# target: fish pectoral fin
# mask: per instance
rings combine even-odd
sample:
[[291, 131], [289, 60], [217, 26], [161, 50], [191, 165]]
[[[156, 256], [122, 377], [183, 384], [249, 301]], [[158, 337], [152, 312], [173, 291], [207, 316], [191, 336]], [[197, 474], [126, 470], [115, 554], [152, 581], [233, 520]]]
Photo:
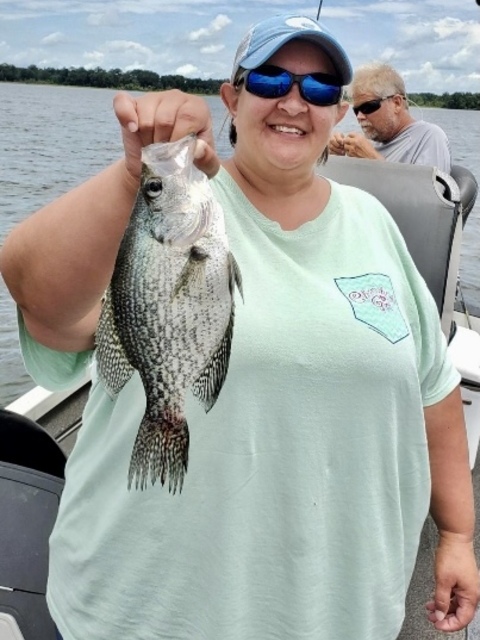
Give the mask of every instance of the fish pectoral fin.
[[212, 408], [217, 400], [226, 378], [229, 364], [233, 334], [234, 320], [234, 306], [233, 303], [228, 324], [222, 340], [212, 355], [204, 370], [193, 384], [192, 391], [193, 395], [201, 401], [206, 412]]
[[244, 301], [243, 288], [242, 277], [240, 269], [238, 264], [233, 254], [229, 251], [228, 258], [229, 286], [231, 294], [233, 298], [235, 285], [236, 285], [239, 291], [243, 301]]
[[193, 245], [189, 252], [188, 258], [179, 276], [171, 296], [172, 301], [181, 291], [187, 289], [188, 285], [197, 286], [205, 281], [205, 265], [206, 261], [209, 257], [209, 254], [203, 248]]

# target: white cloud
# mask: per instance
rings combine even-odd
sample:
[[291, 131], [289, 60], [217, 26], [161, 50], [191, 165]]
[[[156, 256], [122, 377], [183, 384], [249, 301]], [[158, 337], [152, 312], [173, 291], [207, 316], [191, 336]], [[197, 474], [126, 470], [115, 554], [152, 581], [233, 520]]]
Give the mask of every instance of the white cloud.
[[48, 35], [41, 39], [40, 44], [46, 46], [50, 46], [60, 44], [66, 42], [67, 40], [66, 36], [61, 32], [56, 32]]
[[200, 53], [208, 55], [216, 54], [225, 49], [225, 45], [221, 44], [217, 45], [208, 45], [200, 48]]
[[463, 47], [449, 58], [453, 66], [460, 68], [465, 68], [465, 65], [471, 61], [472, 57], [472, 52], [467, 47]]
[[135, 52], [135, 54], [139, 54], [144, 55], [147, 57], [152, 55], [152, 51], [151, 49], [133, 41], [121, 40], [115, 40], [113, 41], [107, 41], [104, 46], [105, 50], [109, 52], [120, 53], [128, 53]]
[[221, 31], [232, 22], [230, 18], [223, 14], [218, 14], [210, 23], [207, 27], [203, 27], [194, 31], [190, 32], [188, 39], [193, 42], [210, 37], [215, 34]]
[[87, 16], [87, 23], [92, 26], [108, 27], [117, 26], [121, 25], [121, 20], [118, 12], [116, 8], [112, 7], [105, 9], [105, 11], [91, 14]]
[[462, 20], [447, 17], [434, 23], [433, 26], [433, 30], [440, 40], [448, 38], [452, 36], [463, 36], [469, 29], [469, 24], [461, 21]]
[[187, 76], [198, 73], [198, 68], [195, 66], [191, 64], [185, 64], [185, 65], [178, 67], [175, 71], [175, 73], [180, 75]]
[[85, 65], [87, 69], [88, 68], [94, 68], [102, 65], [104, 61], [105, 57], [104, 53], [97, 51], [88, 52], [84, 53], [84, 57], [86, 61], [90, 61]]
[[356, 7], [366, 13], [390, 14], [418, 14], [418, 4], [410, 2], [402, 2], [389, 1], [385, 2], [372, 2], [369, 4], [361, 5]]

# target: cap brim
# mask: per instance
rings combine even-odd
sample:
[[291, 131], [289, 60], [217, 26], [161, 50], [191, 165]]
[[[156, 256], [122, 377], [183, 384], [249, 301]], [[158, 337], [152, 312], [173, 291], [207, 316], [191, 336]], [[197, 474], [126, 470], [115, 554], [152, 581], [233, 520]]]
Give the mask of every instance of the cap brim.
[[338, 43], [326, 33], [315, 30], [304, 29], [301, 33], [292, 33], [280, 35], [270, 40], [250, 55], [244, 58], [241, 62], [241, 67], [248, 69], [253, 69], [264, 63], [277, 51], [285, 44], [294, 39], [303, 39], [311, 41], [324, 51], [332, 61], [342, 85], [349, 85], [352, 79], [352, 69], [346, 53]]

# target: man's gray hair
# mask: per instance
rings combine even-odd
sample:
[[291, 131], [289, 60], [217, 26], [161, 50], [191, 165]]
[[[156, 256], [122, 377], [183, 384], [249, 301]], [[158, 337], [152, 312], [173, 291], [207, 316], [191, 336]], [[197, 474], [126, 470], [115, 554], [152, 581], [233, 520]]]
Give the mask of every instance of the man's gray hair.
[[347, 88], [347, 94], [350, 99], [356, 93], [371, 93], [380, 98], [398, 94], [406, 97], [406, 90], [404, 81], [401, 75], [392, 67], [385, 63], [377, 62], [373, 62], [360, 66], [355, 70], [351, 84]]

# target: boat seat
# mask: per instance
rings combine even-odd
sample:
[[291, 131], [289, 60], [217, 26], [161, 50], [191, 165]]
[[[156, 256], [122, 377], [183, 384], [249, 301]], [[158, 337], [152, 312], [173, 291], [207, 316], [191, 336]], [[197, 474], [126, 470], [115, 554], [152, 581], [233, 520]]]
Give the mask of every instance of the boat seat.
[[319, 168], [319, 173], [337, 182], [359, 187], [377, 197], [392, 215], [405, 239], [408, 248], [418, 269], [425, 280], [436, 302], [445, 336], [449, 337], [452, 326], [457, 278], [459, 268], [462, 225], [460, 191], [456, 181], [449, 175], [432, 167], [354, 158], [343, 156], [330, 156], [326, 164]]
[[48, 542], [57, 514], [64, 481], [65, 455], [57, 443], [40, 425], [25, 417], [0, 408], [0, 640], [55, 640], [55, 626], [49, 614], [45, 599], [48, 570]]
[[0, 460], [46, 473], [63, 479], [66, 457], [59, 445], [38, 423], [26, 417], [6, 409], [0, 409]]
[[459, 188], [460, 196], [462, 220], [464, 226], [471, 211], [475, 203], [478, 193], [478, 183], [472, 172], [464, 167], [457, 165], [452, 165], [451, 170], [451, 176], [455, 181]]

